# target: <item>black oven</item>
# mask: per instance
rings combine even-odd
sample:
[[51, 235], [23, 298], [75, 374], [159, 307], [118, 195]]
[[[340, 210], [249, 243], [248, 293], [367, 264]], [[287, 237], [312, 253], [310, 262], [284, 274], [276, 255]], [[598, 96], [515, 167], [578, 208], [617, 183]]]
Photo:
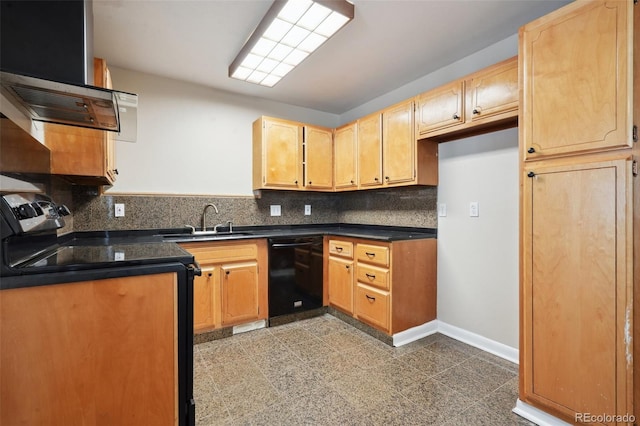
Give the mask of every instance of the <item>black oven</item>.
[[323, 307], [323, 238], [321, 237], [269, 238], [269, 320], [275, 318]]

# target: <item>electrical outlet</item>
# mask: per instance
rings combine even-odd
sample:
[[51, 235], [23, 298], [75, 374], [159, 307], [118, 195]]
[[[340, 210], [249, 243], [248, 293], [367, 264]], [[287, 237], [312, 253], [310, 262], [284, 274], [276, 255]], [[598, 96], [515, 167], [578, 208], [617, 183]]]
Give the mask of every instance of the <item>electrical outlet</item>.
[[116, 203], [114, 207], [114, 213], [115, 217], [124, 217], [125, 215], [125, 205], [122, 203]]
[[270, 215], [273, 216], [281, 216], [281, 206], [279, 205], [270, 205]]
[[447, 215], [447, 207], [445, 203], [439, 203], [438, 206], [438, 216], [441, 217], [446, 217]]
[[304, 215], [311, 215], [311, 205], [305, 205], [304, 208]]
[[479, 215], [479, 203], [477, 202], [470, 202], [469, 209], [469, 213], [470, 217], [478, 217]]

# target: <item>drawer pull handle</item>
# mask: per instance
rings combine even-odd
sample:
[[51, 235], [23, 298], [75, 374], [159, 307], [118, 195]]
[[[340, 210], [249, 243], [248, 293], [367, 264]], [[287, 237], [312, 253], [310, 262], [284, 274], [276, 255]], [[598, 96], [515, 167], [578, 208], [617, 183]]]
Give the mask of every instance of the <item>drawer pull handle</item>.
[[365, 252], [365, 253], [368, 257], [373, 258], [375, 257], [375, 253], [369, 252]]
[[343, 248], [341, 247], [335, 247], [335, 250], [338, 252], [342, 252]]
[[370, 280], [374, 280], [376, 276], [374, 275], [376, 274], [372, 274], [366, 273], [365, 274]]
[[367, 295], [368, 294], [365, 294], [366, 298], [371, 302], [375, 302], [375, 297]]

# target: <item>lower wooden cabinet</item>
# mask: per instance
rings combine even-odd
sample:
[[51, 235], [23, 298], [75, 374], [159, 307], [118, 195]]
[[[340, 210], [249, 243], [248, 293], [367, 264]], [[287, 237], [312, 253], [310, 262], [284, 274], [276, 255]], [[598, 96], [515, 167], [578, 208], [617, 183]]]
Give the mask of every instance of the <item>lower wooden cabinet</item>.
[[574, 421], [578, 413], [619, 414], [632, 414], [633, 334], [633, 196], [632, 162], [629, 155], [623, 153], [622, 158], [609, 156], [577, 157], [545, 162], [540, 161], [525, 164], [523, 177], [522, 212], [521, 357], [520, 398], [527, 403], [543, 408], [568, 421]]
[[268, 311], [267, 296], [267, 253], [266, 240], [242, 240], [230, 242], [205, 242], [180, 244], [183, 248], [191, 253], [200, 265], [203, 274], [194, 280], [194, 332], [201, 332], [266, 318]]
[[178, 394], [177, 273], [153, 274], [0, 290], [0, 425], [140, 425], [178, 425]]
[[328, 289], [329, 304], [348, 314], [353, 315], [354, 287], [355, 279], [353, 253], [353, 243], [349, 241], [343, 241], [335, 239], [329, 239], [329, 252], [326, 284]]
[[327, 237], [329, 248], [327, 274], [325, 284], [329, 290], [329, 304], [334, 307], [390, 335], [391, 335], [436, 319], [436, 239], [405, 240], [401, 241], [385, 242], [339, 237]]

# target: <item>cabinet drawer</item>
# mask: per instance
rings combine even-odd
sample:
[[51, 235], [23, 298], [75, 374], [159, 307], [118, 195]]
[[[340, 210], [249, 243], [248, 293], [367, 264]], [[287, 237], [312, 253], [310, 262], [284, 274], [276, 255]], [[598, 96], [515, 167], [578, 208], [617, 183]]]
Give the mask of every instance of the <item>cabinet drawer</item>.
[[365, 321], [381, 329], [387, 333], [389, 329], [389, 304], [390, 298], [388, 292], [379, 290], [359, 283], [356, 290], [356, 316], [360, 319]]
[[358, 281], [364, 284], [379, 287], [383, 289], [389, 290], [389, 270], [372, 266], [364, 265], [359, 263], [357, 267], [357, 277]]
[[349, 242], [342, 241], [336, 240], [329, 240], [329, 253], [332, 255], [336, 255], [349, 258], [353, 258], [353, 243]]
[[200, 263], [223, 262], [245, 260], [255, 260], [257, 257], [257, 244], [218, 245], [195, 243], [187, 243], [180, 246], [195, 256], [195, 260]]
[[383, 266], [388, 268], [389, 264], [389, 248], [386, 246], [381, 246], [362, 244], [358, 244], [356, 250], [356, 256], [358, 261], [360, 261]]

